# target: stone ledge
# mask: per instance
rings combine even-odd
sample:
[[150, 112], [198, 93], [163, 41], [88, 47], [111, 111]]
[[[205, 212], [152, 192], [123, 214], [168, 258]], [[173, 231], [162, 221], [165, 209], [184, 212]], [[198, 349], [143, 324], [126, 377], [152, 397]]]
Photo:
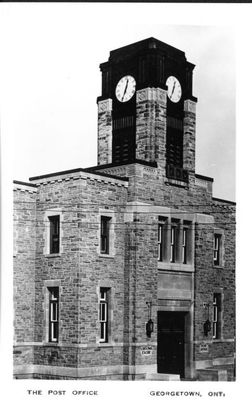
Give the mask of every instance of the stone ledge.
[[170, 178], [166, 178], [165, 181], [166, 184], [172, 185], [184, 188], [188, 188], [188, 183], [186, 182], [182, 182], [184, 181], [177, 180]]
[[194, 265], [190, 264], [182, 264], [176, 263], [178, 264], [172, 264], [168, 262], [161, 262], [159, 260], [158, 265], [158, 270], [171, 271], [190, 272], [194, 272], [195, 270], [195, 269]]
[[172, 374], [154, 373], [150, 374], [146, 374], [146, 380], [157, 381], [180, 381], [180, 375]]
[[213, 360], [205, 360], [195, 361], [195, 368], [198, 370], [203, 370], [213, 368], [213, 366], [230, 365], [234, 364], [234, 358], [232, 357], [228, 357], [224, 358], [217, 358]]
[[32, 194], [37, 192], [37, 185], [35, 185], [27, 183], [17, 181], [13, 181], [14, 185], [14, 186], [13, 190], [16, 191], [27, 192], [32, 193]]
[[[32, 346], [35, 347], [43, 347], [52, 346], [59, 348], [70, 348], [91, 349], [101, 347], [106, 347], [105, 344], [109, 347], [113, 347], [113, 348], [126, 346], [124, 345], [126, 344], [122, 342], [104, 343], [106, 344], [100, 343], [94, 343], [90, 344], [86, 343], [63, 343], [61, 342], [52, 344], [48, 342], [15, 342], [14, 345], [14, 349], [19, 348]], [[146, 346], [150, 345], [154, 347], [158, 347], [156, 342], [151, 342], [147, 341], [149, 342], [141, 342], [137, 343], [135, 342], [131, 342], [127, 343], [127, 346], [132, 347], [139, 347]], [[60, 282], [55, 280], [53, 285], [53, 283], [52, 282], [51, 286], [55, 286], [60, 285]], [[46, 282], [45, 286], [49, 285]]]
[[[62, 172], [41, 176], [30, 178], [30, 180], [35, 181], [37, 186], [50, 184], [61, 183], [65, 181], [78, 180], [82, 180], [86, 181], [88, 180], [101, 182], [113, 185], [128, 187], [128, 182], [124, 178], [118, 177], [110, 177], [109, 175], [105, 176], [105, 175], [93, 172], [88, 172], [83, 169], [76, 170], [63, 172]], [[57, 174], [61, 177], [57, 178]], [[61, 176], [63, 173], [65, 176]]]
[[75, 379], [82, 378], [88, 378], [95, 377], [97, 378], [112, 375], [125, 375], [150, 374], [155, 373], [156, 369], [156, 364], [150, 364], [148, 365], [138, 365], [134, 366], [122, 365], [111, 365], [95, 367], [88, 367], [84, 368], [78, 367], [65, 367], [45, 365], [22, 365], [14, 366], [14, 376], [18, 377], [18, 375], [26, 375], [37, 374], [53, 376], [63, 376]]
[[216, 369], [209, 368], [209, 369], [196, 370], [197, 375], [197, 379], [200, 381], [226, 381], [228, 380], [228, 376], [227, 369]]

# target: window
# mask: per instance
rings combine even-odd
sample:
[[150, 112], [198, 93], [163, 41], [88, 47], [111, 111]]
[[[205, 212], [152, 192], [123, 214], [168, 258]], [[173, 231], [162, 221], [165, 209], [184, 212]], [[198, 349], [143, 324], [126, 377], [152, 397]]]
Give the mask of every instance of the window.
[[43, 236], [44, 240], [44, 247], [43, 252], [45, 256], [53, 257], [58, 256], [63, 252], [62, 244], [63, 240], [62, 241], [63, 235], [63, 214], [61, 209], [56, 208], [54, 209], [50, 209], [45, 211], [44, 217], [45, 229]]
[[[194, 239], [192, 233], [192, 221], [183, 219], [173, 218], [169, 222], [168, 218], [160, 216], [158, 220], [158, 261], [163, 263], [163, 268], [170, 268], [174, 269], [179, 268], [183, 268], [182, 264], [187, 264], [191, 267], [194, 261], [193, 252], [194, 244]], [[176, 264], [174, 265], [169, 265], [170, 264]]]
[[220, 339], [221, 335], [221, 294], [219, 293], [214, 293], [213, 300], [213, 339]]
[[57, 287], [50, 287], [49, 289], [48, 287], [49, 293], [49, 342], [58, 342], [59, 330], [59, 288]]
[[162, 250], [163, 234], [163, 225], [159, 223], [158, 226], [158, 261], [162, 261], [163, 257]]
[[165, 258], [165, 234], [165, 229], [166, 218], [159, 217], [158, 226], [158, 261], [163, 261]]
[[107, 288], [100, 288], [99, 308], [99, 312], [100, 332], [100, 342], [104, 342], [104, 343], [108, 342], [108, 297], [109, 289]]
[[100, 252], [104, 254], [109, 254], [110, 247], [109, 244], [109, 232], [111, 217], [101, 216], [100, 238]]
[[183, 264], [185, 264], [187, 263], [188, 247], [188, 228], [184, 227], [183, 230], [182, 247], [182, 260]]
[[215, 234], [214, 237], [214, 265], [220, 265], [220, 258], [221, 242], [221, 235], [219, 234]]
[[170, 262], [173, 263], [176, 261], [176, 257], [177, 239], [177, 226], [175, 225], [171, 225], [170, 249]]
[[49, 240], [50, 241], [49, 246], [49, 250], [50, 254], [52, 254], [59, 253], [60, 245], [60, 216], [58, 215], [54, 215], [56, 216], [49, 216], [50, 231], [50, 235]]

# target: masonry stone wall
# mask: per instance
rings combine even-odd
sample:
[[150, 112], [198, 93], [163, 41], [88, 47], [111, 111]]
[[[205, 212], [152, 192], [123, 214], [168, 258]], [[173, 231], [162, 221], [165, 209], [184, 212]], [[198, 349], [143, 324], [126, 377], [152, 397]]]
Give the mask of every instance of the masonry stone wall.
[[[201, 365], [210, 366], [215, 358], [232, 361], [234, 356], [235, 302], [235, 209], [234, 204], [213, 199], [209, 184], [203, 185], [198, 183], [193, 174], [189, 174], [189, 185], [185, 187], [169, 184], [168, 180], [160, 178], [153, 167], [136, 164], [131, 166], [108, 168], [109, 173], [129, 176], [128, 200], [142, 202], [159, 206], [173, 207], [179, 210], [185, 210], [196, 215], [208, 215], [213, 218], [213, 222], [195, 222], [195, 264], [194, 291], [195, 295], [194, 310], [194, 358], [195, 362], [200, 361]], [[204, 336], [203, 325], [208, 316], [204, 303], [210, 304], [209, 311], [210, 318], [212, 318], [213, 308], [213, 293], [220, 291], [223, 297], [223, 311], [222, 336], [220, 340], [211, 340], [211, 331], [208, 338]], [[213, 244], [215, 230], [220, 229], [223, 234], [223, 265], [219, 268], [213, 265]], [[208, 344], [208, 352], [201, 352], [200, 346], [203, 342]], [[139, 259], [138, 269], [142, 268], [146, 265], [144, 259]], [[157, 232], [157, 222], [152, 229]], [[152, 261], [157, 264], [155, 256]], [[141, 229], [140, 221], [137, 229]]]
[[[93, 177], [82, 177], [70, 176], [63, 179], [42, 180], [38, 182], [37, 207], [37, 217], [36, 224], [31, 225], [36, 235], [33, 239], [32, 243], [34, 247], [33, 260], [33, 276], [31, 280], [36, 294], [31, 301], [34, 311], [31, 323], [33, 339], [29, 342], [35, 342], [35, 346], [30, 346], [34, 354], [34, 364], [40, 365], [76, 367], [119, 365], [123, 365], [123, 318], [125, 318], [124, 261], [125, 230], [123, 210], [126, 204], [127, 192], [123, 182]], [[59, 345], [48, 344], [46, 328], [46, 298], [48, 285], [60, 286], [60, 330]], [[111, 320], [112, 330], [111, 342], [109, 346], [99, 344], [98, 298], [99, 286], [110, 287], [113, 312]], [[48, 228], [48, 221], [45, 216], [47, 212], [61, 214], [61, 254], [48, 254], [46, 232]], [[100, 216], [109, 212], [113, 217], [113, 253], [110, 257], [99, 253], [100, 227]], [[17, 333], [20, 330], [17, 317]], [[23, 209], [24, 215], [27, 216], [27, 210]], [[22, 248], [17, 251], [22, 253]]]
[[196, 135], [196, 103], [190, 100], [186, 100], [184, 103], [184, 122], [183, 145], [183, 168], [193, 173], [195, 172], [195, 154], [196, 148], [195, 150], [196, 139], [195, 135]]
[[166, 108], [167, 96], [164, 90], [157, 88], [146, 88], [137, 92], [137, 102], [136, 106], [137, 111], [136, 120], [136, 159], [148, 161], [156, 161], [162, 167], [159, 171], [165, 171], [166, 159]]
[[[234, 304], [235, 300], [234, 249], [234, 205], [212, 198], [210, 186], [199, 184], [192, 173], [187, 186], [174, 186], [153, 167], [139, 164], [111, 168], [102, 170], [108, 174], [129, 176], [127, 181], [85, 173], [38, 179], [36, 193], [16, 191], [17, 206], [15, 219], [18, 223], [16, 231], [15, 277], [16, 293], [16, 325], [17, 343], [15, 350], [17, 359], [16, 364], [31, 364], [50, 367], [52, 376], [62, 376], [62, 371], [55, 372], [60, 367], [84, 369], [80, 378], [130, 379], [130, 376], [144, 377], [147, 372], [155, 372], [157, 360], [157, 330], [158, 286], [157, 239], [158, 207], [165, 207], [185, 211], [195, 216], [194, 237], [195, 252], [194, 257], [194, 276], [193, 341], [193, 358], [196, 368], [218, 368], [214, 364], [218, 359], [218, 366], [232, 363], [234, 351]], [[48, 286], [60, 286], [60, 329], [59, 344], [48, 344], [46, 314]], [[210, 305], [209, 311], [211, 316], [213, 295], [216, 290], [223, 294], [223, 323], [221, 340], [213, 340], [204, 336], [203, 325], [207, 317], [206, 302]], [[105, 344], [99, 343], [98, 297], [99, 287], [110, 287], [110, 341]], [[48, 213], [61, 213], [61, 251], [59, 255], [49, 255], [47, 245]], [[99, 250], [100, 242], [100, 215], [110, 215], [112, 219], [112, 232], [113, 242], [110, 255], [102, 255]], [[223, 264], [218, 268], [213, 265], [213, 235], [216, 230], [223, 232]], [[147, 302], [152, 302], [152, 319], [154, 323], [154, 331], [149, 339], [146, 335], [146, 323], [150, 317]], [[147, 358], [142, 351], [144, 346], [151, 346], [152, 351]], [[76, 379], [75, 372], [67, 372], [65, 378]], [[201, 344], [208, 344], [208, 352], [201, 352]], [[153, 207], [145, 212], [144, 203]], [[20, 286], [25, 301], [21, 299]], [[21, 314], [26, 316], [21, 323]]]
[[[146, 337], [146, 324], [150, 317], [147, 302], [152, 302], [152, 310], [157, 310], [157, 274], [156, 261], [157, 257], [156, 240], [156, 232], [152, 228], [156, 217], [152, 215], [145, 215], [135, 210], [132, 216], [133, 221], [128, 226], [129, 239], [127, 252], [126, 265], [126, 270], [128, 277], [128, 305], [129, 309], [128, 336], [126, 338], [129, 344], [129, 365], [151, 365], [156, 363], [156, 348], [147, 359], [141, 352], [142, 346], [155, 346], [157, 338], [157, 332], [153, 333], [150, 339]], [[153, 322], [157, 326], [156, 312], [152, 311], [152, 316]], [[149, 246], [145, 247], [148, 240]]]
[[35, 261], [36, 239], [36, 194], [34, 188], [15, 185], [14, 192], [14, 247], [13, 251], [14, 259], [14, 267], [13, 272], [14, 286], [13, 290], [14, 294], [14, 307], [16, 316], [14, 320], [14, 342], [21, 345], [14, 353], [14, 359], [16, 364], [33, 363], [33, 352], [31, 348], [24, 345], [25, 342], [34, 342], [34, 336], [35, 312], [34, 308], [35, 298]]
[[107, 164], [112, 162], [112, 99], [109, 99], [98, 102], [98, 141], [97, 145], [98, 149], [97, 155], [98, 154], [97, 164], [100, 165]]

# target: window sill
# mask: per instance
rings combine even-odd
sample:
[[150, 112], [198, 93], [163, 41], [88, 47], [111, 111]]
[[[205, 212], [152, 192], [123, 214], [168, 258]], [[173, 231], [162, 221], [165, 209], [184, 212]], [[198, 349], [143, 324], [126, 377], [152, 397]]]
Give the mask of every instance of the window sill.
[[102, 254], [104, 253], [100, 253], [98, 254], [100, 258], [104, 258], [113, 259], [114, 257], [114, 255], [110, 254], [104, 254], [106, 253]]
[[109, 342], [99, 342], [98, 345], [98, 347], [113, 347], [113, 344]]
[[222, 265], [213, 265], [213, 268], [218, 269], [222, 269], [225, 267]]
[[61, 257], [62, 253], [53, 253], [51, 254], [45, 254], [43, 255], [47, 258], [54, 258]]
[[194, 272], [195, 270], [194, 265], [192, 264], [173, 263], [169, 263], [164, 261], [163, 262], [158, 261], [158, 269], [162, 270], [177, 271]]
[[54, 347], [60, 347], [61, 345], [61, 343], [57, 342], [43, 342], [43, 346]]

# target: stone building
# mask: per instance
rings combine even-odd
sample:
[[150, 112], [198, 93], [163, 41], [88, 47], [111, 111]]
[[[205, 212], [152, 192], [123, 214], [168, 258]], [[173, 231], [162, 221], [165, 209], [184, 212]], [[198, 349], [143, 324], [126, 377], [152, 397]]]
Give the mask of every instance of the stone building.
[[62, 379], [180, 380], [234, 380], [235, 326], [235, 203], [212, 197], [213, 179], [195, 173], [195, 127], [197, 99], [192, 95], [193, 65], [187, 61], [184, 53], [154, 38], [150, 38], [110, 52], [109, 61], [100, 65], [102, 76], [102, 92], [98, 100], [98, 166], [54, 173], [30, 178], [30, 183], [14, 181], [14, 293], [15, 315], [14, 374], [17, 378]]

